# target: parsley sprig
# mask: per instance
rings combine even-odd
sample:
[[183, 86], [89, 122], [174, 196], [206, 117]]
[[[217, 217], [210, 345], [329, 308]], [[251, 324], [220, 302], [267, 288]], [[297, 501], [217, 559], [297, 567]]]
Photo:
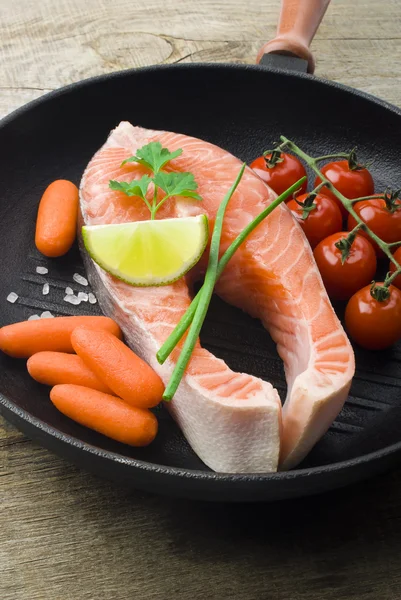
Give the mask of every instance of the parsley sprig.
[[[151, 220], [155, 219], [156, 213], [167, 200], [173, 197], [183, 197], [201, 201], [202, 199], [196, 192], [198, 186], [192, 173], [186, 172], [167, 172], [163, 171], [170, 161], [182, 154], [182, 149], [171, 152], [166, 148], [163, 148], [161, 142], [151, 142], [136, 151], [135, 155], [123, 161], [122, 166], [131, 163], [135, 163], [140, 164], [152, 172], [154, 176], [144, 175], [139, 179], [128, 182], [121, 182], [113, 180], [109, 181], [109, 187], [114, 190], [122, 192], [129, 196], [133, 196], [140, 197], [144, 202], [148, 208], [151, 214]], [[151, 183], [154, 189], [152, 201], [148, 200], [147, 196]], [[164, 191], [164, 195], [158, 202], [158, 190]]]

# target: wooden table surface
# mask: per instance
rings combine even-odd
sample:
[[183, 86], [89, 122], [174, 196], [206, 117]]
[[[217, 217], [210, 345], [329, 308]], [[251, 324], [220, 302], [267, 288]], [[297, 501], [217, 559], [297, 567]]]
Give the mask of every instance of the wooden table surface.
[[[327, 495], [295, 502], [253, 506], [224, 506], [172, 500], [125, 491], [86, 474], [33, 443], [4, 421], [0, 421], [1, 476], [0, 549], [0, 597], [4, 600], [255, 600], [324, 600], [329, 599], [388, 600], [401, 598], [401, 469], [361, 485]], [[207, 61], [253, 62], [260, 44], [273, 36], [279, 10], [279, 0], [254, 1], [224, 0], [0, 0], [0, 117], [46, 92], [82, 78], [121, 69], [159, 63]], [[318, 59], [317, 74], [355, 86], [401, 106], [401, 0], [334, 0], [312, 46]]]

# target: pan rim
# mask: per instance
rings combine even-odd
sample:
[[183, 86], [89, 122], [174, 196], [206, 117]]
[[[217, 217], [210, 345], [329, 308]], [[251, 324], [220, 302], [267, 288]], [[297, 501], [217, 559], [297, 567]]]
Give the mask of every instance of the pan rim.
[[308, 73], [294, 72], [282, 69], [262, 66], [257, 64], [225, 63], [224, 62], [214, 63], [198, 62], [200, 63], [188, 63], [151, 65], [143, 67], [126, 69], [87, 78], [66, 85], [46, 93], [14, 110], [0, 119], [0, 129], [6, 126], [16, 118], [41, 104], [54, 99], [75, 90], [110, 80], [115, 80], [140, 73], [151, 73], [161, 71], [194, 71], [200, 69], [219, 70], [231, 70], [255, 72], [280, 75], [289, 78], [310, 81], [314, 83], [339, 89], [352, 95], [360, 97], [392, 112], [401, 117], [401, 108], [372, 94], [341, 83], [321, 78]]
[[[289, 481], [295, 479], [304, 479], [324, 472], [332, 474], [348, 470], [355, 466], [379, 460], [386, 456], [401, 452], [401, 441], [373, 452], [350, 459], [313, 467], [308, 467], [286, 471], [266, 472], [226, 473], [165, 465], [160, 464], [125, 456], [116, 452], [104, 449], [84, 441], [79, 438], [63, 432], [30, 413], [16, 404], [0, 392], [0, 405], [21, 419], [45, 434], [63, 443], [92, 455], [136, 469], [146, 472], [156, 472], [164, 475], [173, 476], [179, 479], [200, 479], [212, 482], [262, 482]], [[0, 414], [4, 415], [1, 409]]]
[[[164, 465], [141, 460], [130, 457], [92, 445], [72, 435], [66, 434], [22, 408], [0, 392], [0, 408], [5, 407], [0, 412], [4, 417], [7, 411], [43, 433], [59, 441], [89, 454], [145, 472], [155, 472], [180, 479], [197, 479], [215, 483], [226, 482], [281, 482], [307, 478], [321, 474], [336, 473], [349, 470], [358, 465], [377, 461], [387, 456], [401, 452], [401, 441], [372, 452], [350, 459], [313, 467], [273, 473], [224, 473]], [[230, 70], [258, 72], [268, 75], [275, 74], [290, 78], [296, 78], [300, 80], [308, 80], [314, 83], [339, 89], [349, 94], [362, 98], [401, 117], [401, 108], [366, 92], [361, 91], [340, 83], [327, 80], [308, 74], [257, 65], [248, 65], [232, 63], [183, 63], [157, 65], [123, 70], [91, 77], [67, 85], [47, 93], [14, 110], [0, 120], [0, 131], [19, 117], [40, 105], [76, 90], [95, 84], [127, 77], [140, 73], [153, 73], [159, 71], [195, 71], [199, 69], [218, 70]]]

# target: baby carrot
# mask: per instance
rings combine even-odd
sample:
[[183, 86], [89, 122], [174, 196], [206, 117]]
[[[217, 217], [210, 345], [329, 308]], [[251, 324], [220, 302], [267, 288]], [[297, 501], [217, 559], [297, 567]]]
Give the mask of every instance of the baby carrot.
[[37, 353], [30, 357], [27, 363], [27, 369], [32, 378], [40, 383], [52, 386], [59, 384], [73, 384], [82, 386], [97, 390], [105, 393], [112, 394], [110, 388], [97, 378], [95, 374], [90, 370], [79, 356], [60, 352], [43, 351]]
[[16, 358], [28, 358], [39, 351], [53, 351], [73, 353], [74, 351], [71, 342], [71, 333], [77, 326], [84, 326], [90, 329], [106, 330], [115, 336], [121, 337], [121, 331], [118, 325], [111, 319], [107, 317], [77, 316], [70, 316], [20, 322], [0, 328], [0, 350], [9, 355]]
[[58, 257], [64, 255], [71, 247], [76, 237], [78, 213], [79, 195], [78, 189], [72, 182], [65, 180], [57, 180], [50, 184], [45, 191], [40, 201], [36, 226], [35, 243], [38, 250], [47, 257]]
[[52, 402], [60, 412], [77, 422], [117, 441], [134, 446], [145, 446], [151, 443], [157, 434], [158, 424], [156, 417], [148, 410], [130, 406], [119, 398], [99, 391], [76, 385], [67, 384], [54, 386], [49, 394]]
[[83, 327], [79, 327], [73, 331], [71, 338], [72, 345], [75, 351], [84, 361], [89, 368], [95, 373], [97, 377], [107, 384], [114, 393], [132, 406], [143, 408], [154, 407], [161, 401], [164, 389], [163, 382], [153, 369], [121, 341], [107, 331], [96, 330], [92, 331]]

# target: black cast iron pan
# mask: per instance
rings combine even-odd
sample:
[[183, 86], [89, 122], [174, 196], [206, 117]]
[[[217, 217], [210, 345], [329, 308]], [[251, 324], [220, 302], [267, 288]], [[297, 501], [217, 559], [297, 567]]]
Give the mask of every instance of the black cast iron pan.
[[[358, 147], [361, 158], [376, 157], [372, 170], [378, 189], [401, 184], [401, 110], [365, 94], [299, 71], [313, 68], [311, 57], [298, 47], [287, 47], [287, 52], [297, 53], [298, 58], [270, 56], [267, 60], [285, 61], [284, 68], [203, 64], [155, 67], [118, 73], [78, 83], [41, 98], [7, 117], [0, 125], [0, 280], [1, 326], [46, 310], [58, 315], [96, 312], [96, 307], [82, 303], [77, 309], [63, 302], [64, 288], [72, 282], [72, 274], [84, 271], [76, 248], [63, 259], [46, 260], [34, 249], [34, 227], [38, 200], [46, 186], [56, 178], [68, 178], [78, 183], [87, 162], [121, 119], [150, 128], [177, 131], [214, 142], [248, 162], [284, 134], [315, 155]], [[194, 454], [165, 410], [160, 409], [160, 435], [150, 448], [137, 450], [111, 441], [68, 420], [50, 404], [48, 390], [29, 379], [23, 362], [0, 356], [0, 407], [4, 416], [32, 438], [81, 467], [133, 487], [178, 496], [219, 501], [261, 501], [306, 495], [345, 485], [378, 473], [396, 464], [401, 454], [401, 345], [377, 354], [356, 349], [357, 371], [350, 396], [340, 416], [302, 465], [291, 473], [231, 475], [210, 472]], [[285, 385], [281, 362], [269, 337], [258, 322], [215, 298], [202, 335], [203, 344], [236, 370], [246, 371], [271, 381], [284, 395]], [[320, 8], [311, 29], [309, 39], [328, 2], [302, 0], [297, 26], [311, 20], [305, 7]], [[19, 300], [13, 305], [5, 300], [10, 291], [18, 292]], [[44, 282], [51, 283], [51, 293], [44, 297], [41, 292]], [[39, 264], [50, 269], [46, 276], [35, 273]], [[285, 51], [285, 36], [278, 51]], [[294, 65], [298, 72], [287, 70]]]

